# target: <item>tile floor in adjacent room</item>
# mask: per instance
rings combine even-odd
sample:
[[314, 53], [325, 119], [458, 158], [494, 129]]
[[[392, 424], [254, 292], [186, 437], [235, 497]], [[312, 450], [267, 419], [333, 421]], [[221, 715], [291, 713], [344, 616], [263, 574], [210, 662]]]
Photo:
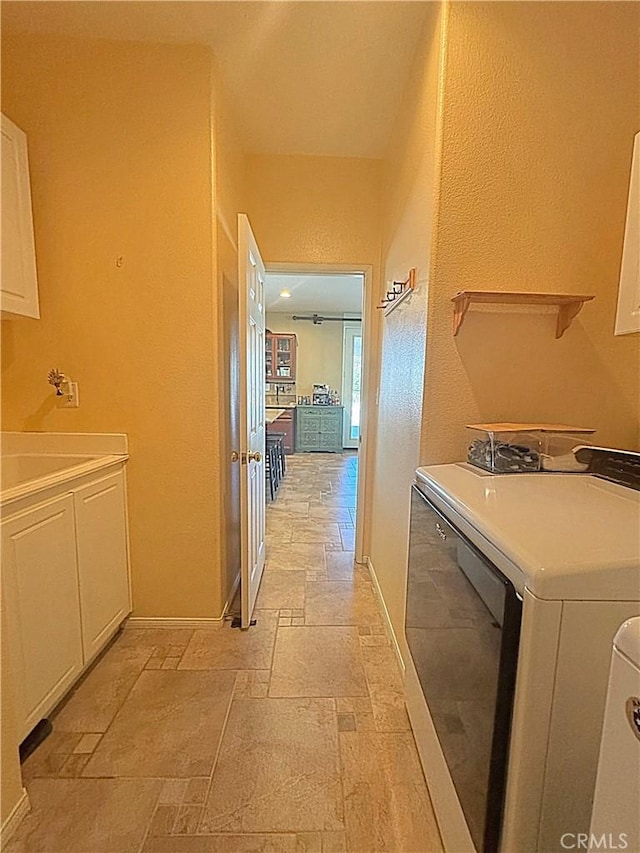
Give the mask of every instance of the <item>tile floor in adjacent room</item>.
[[267, 513], [268, 560], [256, 609], [257, 625], [245, 633], [226, 625], [209, 629], [140, 629], [128, 625], [52, 720], [55, 731], [22, 766], [32, 808], [7, 848], [8, 853], [287, 853], [438, 853], [442, 847], [404, 706], [400, 675], [367, 570], [353, 563], [357, 455], [300, 454], [287, 458], [287, 475]]

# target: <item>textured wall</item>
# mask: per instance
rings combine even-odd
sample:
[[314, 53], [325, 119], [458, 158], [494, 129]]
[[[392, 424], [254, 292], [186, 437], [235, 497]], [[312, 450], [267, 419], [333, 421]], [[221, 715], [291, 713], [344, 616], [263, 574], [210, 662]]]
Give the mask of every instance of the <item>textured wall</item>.
[[[128, 471], [134, 614], [142, 616], [218, 617], [222, 606], [219, 575], [219, 469], [217, 427], [216, 301], [214, 297], [211, 159], [211, 81], [209, 52], [201, 48], [5, 35], [3, 39], [2, 109], [28, 134], [42, 319], [13, 318], [2, 321], [3, 428], [21, 430], [120, 432], [129, 434], [131, 459]], [[80, 381], [80, 408], [60, 411], [45, 376], [55, 366]]]
[[395, 127], [392, 147], [385, 163], [384, 281], [405, 280], [410, 267], [417, 267], [418, 286], [414, 294], [383, 320], [383, 328], [371, 545], [370, 556], [398, 639], [403, 650], [404, 618], [410, 496], [410, 488], [419, 460], [419, 452], [426, 341], [426, 321], [437, 154], [436, 143], [439, 68], [442, 30], [440, 5], [434, 3], [429, 10], [405, 95]]
[[379, 257], [380, 225], [380, 160], [304, 156], [250, 155], [247, 159], [248, 214], [265, 261], [280, 263], [291, 262], [329, 264], [377, 264]]
[[[440, 205], [430, 301], [426, 390], [422, 462], [442, 462], [462, 458], [467, 444], [463, 424], [480, 420], [549, 420], [596, 427], [600, 443], [637, 447], [640, 380], [640, 335], [613, 337], [613, 330], [633, 137], [640, 126], [639, 57], [640, 5], [632, 3], [455, 3], [451, 4], [444, 101], [444, 128]], [[561, 340], [554, 340], [554, 318], [527, 310], [520, 313], [470, 312], [457, 338], [451, 337], [452, 295], [462, 289], [526, 290], [596, 294]]]

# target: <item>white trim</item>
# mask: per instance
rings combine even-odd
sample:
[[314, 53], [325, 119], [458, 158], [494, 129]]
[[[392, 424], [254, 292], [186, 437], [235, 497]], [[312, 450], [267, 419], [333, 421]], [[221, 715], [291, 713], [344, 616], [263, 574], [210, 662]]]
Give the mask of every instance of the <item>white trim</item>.
[[342, 440], [343, 449], [358, 449], [359, 443], [359, 438], [351, 439], [353, 383], [353, 362], [354, 338], [359, 337], [362, 345], [363, 336], [362, 323], [354, 323], [346, 319], [343, 324], [342, 349], [342, 378], [341, 397], [344, 409]]
[[149, 628], [185, 628], [189, 629], [210, 628], [218, 626], [222, 624], [224, 620], [224, 614], [218, 617], [189, 618], [173, 617], [138, 617], [132, 616], [124, 623], [132, 627], [144, 629]]
[[[96, 455], [128, 455], [128, 435], [123, 433], [67, 433], [24, 431], [1, 431], [0, 436], [2, 455], [27, 454]], [[54, 395], [53, 388], [50, 393]]]
[[376, 594], [378, 600], [382, 610], [385, 624], [389, 635], [391, 639], [393, 648], [397, 659], [398, 664], [404, 677], [406, 670], [405, 664], [392, 622], [371, 559], [367, 555], [366, 560], [366, 564], [370, 574]]
[[3, 823], [0, 832], [0, 842], [3, 849], [15, 832], [23, 819], [30, 812], [31, 807], [27, 791], [24, 787], [20, 798]]
[[217, 220], [235, 252], [237, 253], [238, 249], [238, 243], [237, 234], [234, 236], [228, 222], [219, 205], [216, 205], [216, 214]]

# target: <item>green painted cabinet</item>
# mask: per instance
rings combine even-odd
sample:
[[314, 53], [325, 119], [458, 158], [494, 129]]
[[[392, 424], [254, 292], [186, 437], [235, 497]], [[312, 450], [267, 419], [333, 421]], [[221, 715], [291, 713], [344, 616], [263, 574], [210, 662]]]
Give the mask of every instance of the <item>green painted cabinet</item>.
[[296, 451], [301, 452], [342, 452], [342, 444], [343, 406], [302, 406], [298, 405], [296, 409]]

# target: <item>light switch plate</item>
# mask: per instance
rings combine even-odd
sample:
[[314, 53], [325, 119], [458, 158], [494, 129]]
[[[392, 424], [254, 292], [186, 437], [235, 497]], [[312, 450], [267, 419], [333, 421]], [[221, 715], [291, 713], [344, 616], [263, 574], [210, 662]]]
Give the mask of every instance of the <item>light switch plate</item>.
[[66, 385], [66, 392], [62, 396], [58, 398], [60, 408], [79, 408], [79, 391], [77, 382], [68, 382]]

